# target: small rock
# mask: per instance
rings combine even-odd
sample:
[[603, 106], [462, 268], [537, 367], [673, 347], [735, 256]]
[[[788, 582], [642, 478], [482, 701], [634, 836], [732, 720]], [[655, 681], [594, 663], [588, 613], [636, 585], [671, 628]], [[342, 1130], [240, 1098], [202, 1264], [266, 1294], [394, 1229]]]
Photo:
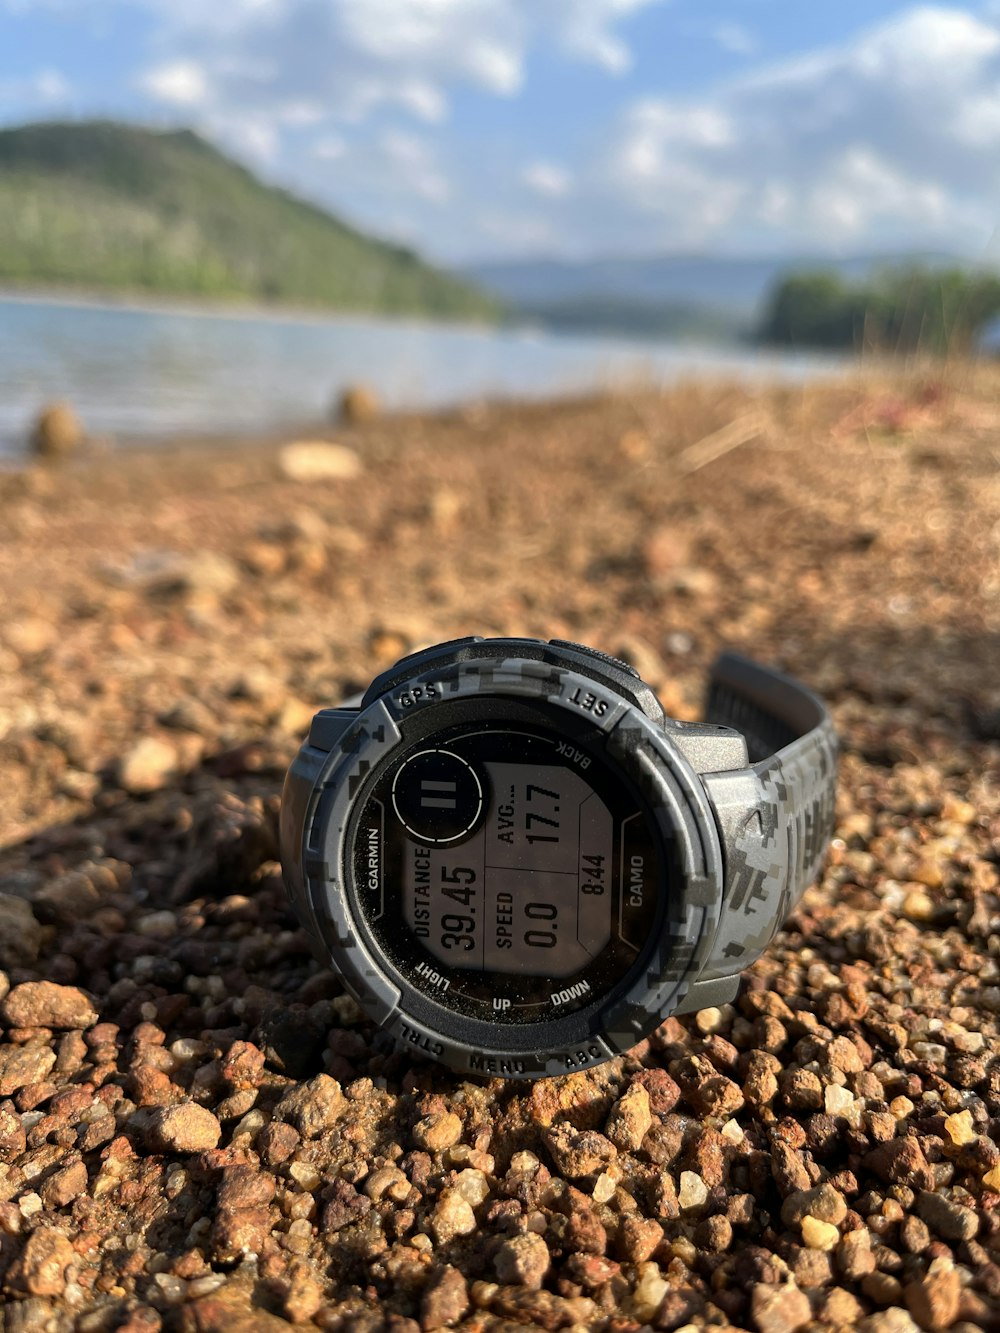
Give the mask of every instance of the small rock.
[[133, 795], [147, 794], [163, 787], [174, 774], [178, 765], [178, 755], [173, 745], [165, 739], [147, 735], [138, 741], [122, 757], [118, 766], [118, 781], [123, 789]]
[[759, 1283], [754, 1286], [751, 1297], [751, 1307], [754, 1320], [759, 1333], [791, 1333], [806, 1326], [812, 1319], [811, 1305], [806, 1293], [791, 1285], [779, 1287]]
[[840, 1239], [840, 1235], [836, 1226], [807, 1214], [801, 1221], [801, 1229], [804, 1242], [809, 1248], [824, 1251], [831, 1251], [835, 1249]]
[[898, 1307], [894, 1307], [887, 1310], [877, 1312], [860, 1320], [857, 1326], [857, 1333], [919, 1333], [918, 1327], [906, 1311]]
[[345, 446], [323, 441], [298, 441], [284, 446], [279, 453], [279, 465], [284, 475], [292, 481], [305, 483], [338, 480], [350, 480], [359, 476], [362, 470], [361, 461], [356, 453]]
[[934, 1182], [933, 1176], [926, 1158], [915, 1137], [905, 1136], [881, 1144], [867, 1153], [864, 1159], [864, 1165], [884, 1182], [907, 1185], [914, 1188], [931, 1188]]
[[867, 1274], [861, 1279], [860, 1286], [861, 1293], [874, 1304], [886, 1307], [898, 1306], [902, 1299], [902, 1288], [897, 1278], [891, 1274], [883, 1271], [876, 1270]]
[[98, 1015], [86, 993], [76, 987], [59, 985], [52, 982], [24, 982], [13, 988], [0, 1006], [0, 1018], [9, 1027], [41, 1027], [75, 1029], [87, 1029], [97, 1022]]
[[6, 643], [24, 662], [36, 658], [53, 647], [59, 638], [59, 629], [50, 621], [38, 616], [25, 616], [7, 624], [4, 629], [3, 636]]
[[631, 1315], [644, 1324], [650, 1323], [654, 1318], [669, 1290], [669, 1286], [656, 1263], [648, 1261], [639, 1268], [639, 1279], [632, 1293], [631, 1304]]
[[662, 1242], [664, 1234], [662, 1226], [654, 1220], [631, 1214], [624, 1218], [620, 1226], [617, 1240], [620, 1257], [629, 1262], [639, 1264], [649, 1260]]
[[31, 450], [38, 456], [48, 460], [57, 460], [70, 454], [80, 447], [84, 439], [84, 432], [80, 421], [72, 407], [66, 402], [55, 402], [42, 409], [35, 422], [30, 437]]
[[832, 1084], [824, 1088], [824, 1108], [827, 1115], [834, 1116], [854, 1117], [857, 1111], [855, 1097], [848, 1088]]
[[494, 1261], [497, 1278], [502, 1283], [523, 1285], [532, 1289], [540, 1289], [544, 1278], [550, 1266], [550, 1257], [548, 1248], [542, 1236], [530, 1232], [505, 1241], [496, 1254]]
[[837, 1261], [840, 1272], [846, 1277], [852, 1280], [858, 1280], [875, 1270], [876, 1262], [871, 1245], [871, 1233], [864, 1227], [845, 1233], [840, 1243], [837, 1253]]
[[920, 1218], [942, 1239], [956, 1241], [965, 1241], [973, 1239], [979, 1231], [979, 1217], [973, 1209], [945, 1198], [941, 1193], [932, 1191], [921, 1191], [918, 1197], [917, 1210]]
[[310, 1273], [306, 1265], [300, 1265], [292, 1269], [283, 1303], [283, 1309], [289, 1320], [294, 1324], [307, 1324], [323, 1304], [323, 1290], [321, 1284]]
[[820, 1317], [825, 1323], [840, 1327], [852, 1328], [863, 1315], [863, 1308], [855, 1296], [843, 1288], [835, 1288], [827, 1294], [819, 1312]]
[[320, 1073], [308, 1082], [285, 1094], [275, 1107], [274, 1120], [290, 1122], [304, 1138], [315, 1138], [335, 1123], [342, 1113], [346, 1105], [340, 1084], [330, 1076]]
[[605, 1164], [617, 1158], [617, 1149], [607, 1137], [594, 1131], [581, 1131], [568, 1124], [559, 1124], [545, 1131], [545, 1142], [559, 1173], [570, 1179], [578, 1179], [600, 1171]]
[[966, 1109], [945, 1118], [944, 1127], [951, 1142], [957, 1146], [963, 1146], [975, 1141], [978, 1136], [974, 1128], [971, 1111]]
[[220, 1211], [235, 1211], [254, 1208], [266, 1208], [273, 1199], [275, 1191], [275, 1180], [270, 1174], [248, 1165], [235, 1164], [225, 1168], [217, 1197], [217, 1204]]
[[12, 895], [0, 893], [0, 967], [9, 968], [29, 966], [37, 960], [41, 945], [42, 931], [29, 903], [23, 899]]
[[438, 1243], [445, 1244], [456, 1236], [470, 1234], [477, 1229], [477, 1222], [473, 1208], [457, 1189], [444, 1189], [431, 1218], [431, 1225]]
[[55, 1228], [41, 1226], [29, 1236], [23, 1252], [14, 1265], [9, 1276], [12, 1284], [34, 1296], [60, 1296], [66, 1288], [66, 1271], [75, 1261], [77, 1256], [67, 1236]]
[[458, 1143], [462, 1134], [462, 1122], [454, 1112], [446, 1111], [428, 1116], [418, 1122], [414, 1127], [414, 1139], [419, 1147], [432, 1152], [442, 1151]]
[[782, 1205], [781, 1214], [782, 1221], [788, 1226], [799, 1224], [806, 1215], [811, 1215], [815, 1218], [836, 1226], [843, 1222], [847, 1212], [847, 1205], [842, 1195], [830, 1183], [825, 1183], [807, 1190], [793, 1192], [786, 1197]]
[[43, 1184], [40, 1191], [43, 1202], [48, 1209], [61, 1208], [71, 1203], [88, 1189], [88, 1174], [86, 1166], [82, 1161], [77, 1161], [65, 1167], [48, 1178]]
[[633, 1083], [625, 1094], [616, 1103], [612, 1109], [605, 1128], [606, 1137], [621, 1150], [634, 1151], [639, 1147], [652, 1124], [649, 1092], [641, 1083]]
[[948, 1328], [958, 1317], [961, 1298], [961, 1284], [958, 1272], [952, 1266], [936, 1272], [932, 1271], [908, 1283], [902, 1291], [906, 1305], [917, 1324], [924, 1330], [935, 1330]]
[[354, 425], [365, 424], [377, 418], [381, 412], [381, 406], [375, 390], [369, 385], [359, 382], [345, 386], [339, 397], [336, 407], [336, 417], [345, 424]]
[[680, 1185], [678, 1193], [678, 1203], [683, 1212], [701, 1208], [708, 1199], [708, 1189], [702, 1177], [695, 1172], [687, 1171], [682, 1171], [680, 1177]]
[[923, 888], [910, 891], [904, 899], [902, 905], [902, 913], [908, 920], [917, 924], [924, 924], [933, 920], [937, 909], [935, 899]]
[[647, 575], [654, 579], [670, 573], [673, 569], [684, 564], [689, 554], [689, 539], [676, 529], [664, 527], [658, 529], [646, 540], [642, 549], [641, 558]]
[[31, 1043], [25, 1046], [9, 1045], [0, 1045], [0, 1097], [10, 1096], [19, 1089], [43, 1083], [57, 1061], [56, 1053], [46, 1044]]
[[151, 1149], [156, 1152], [197, 1152], [215, 1148], [221, 1139], [222, 1131], [220, 1123], [214, 1114], [206, 1108], [192, 1102], [185, 1102], [171, 1106], [157, 1108], [151, 1115], [147, 1135]]
[[213, 1258], [219, 1262], [232, 1262], [250, 1255], [259, 1255], [270, 1234], [272, 1221], [270, 1212], [265, 1208], [250, 1208], [218, 1213], [211, 1231], [211, 1245]]
[[440, 1269], [431, 1279], [424, 1291], [421, 1302], [421, 1328], [429, 1333], [434, 1330], [451, 1327], [459, 1322], [467, 1312], [470, 1304], [466, 1279], [457, 1268], [449, 1265]]

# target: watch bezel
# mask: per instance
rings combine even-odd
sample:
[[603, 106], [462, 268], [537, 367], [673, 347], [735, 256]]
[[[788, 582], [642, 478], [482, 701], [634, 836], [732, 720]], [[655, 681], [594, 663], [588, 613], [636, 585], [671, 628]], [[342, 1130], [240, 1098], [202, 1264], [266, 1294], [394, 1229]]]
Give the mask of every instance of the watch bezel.
[[[467, 660], [413, 673], [359, 712], [330, 754], [314, 786], [303, 830], [303, 873], [307, 913], [335, 968], [364, 1009], [401, 1041], [460, 1072], [532, 1078], [595, 1065], [634, 1046], [679, 1005], [709, 953], [718, 926], [722, 892], [722, 850], [704, 785], [668, 736], [638, 708], [611, 688], [566, 666], [513, 656], [503, 659]], [[405, 719], [448, 702], [488, 698], [533, 701], [555, 732], [568, 715], [584, 718], [603, 739], [605, 760], [626, 774], [650, 807], [661, 842], [662, 863], [674, 867], [662, 917], [664, 928], [645, 965], [585, 1010], [529, 1025], [541, 1049], [525, 1049], [523, 1041], [510, 1041], [511, 1030], [434, 1005], [395, 969], [356, 917], [348, 871], [350, 814], [370, 773], [406, 748]]]

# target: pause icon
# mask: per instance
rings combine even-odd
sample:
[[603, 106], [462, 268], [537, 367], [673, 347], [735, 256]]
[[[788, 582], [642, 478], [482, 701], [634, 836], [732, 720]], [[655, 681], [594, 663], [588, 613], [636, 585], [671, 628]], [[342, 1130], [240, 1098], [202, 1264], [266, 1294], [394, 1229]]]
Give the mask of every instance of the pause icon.
[[479, 821], [484, 808], [483, 786], [475, 768], [463, 757], [445, 748], [419, 751], [405, 759], [397, 771], [392, 783], [391, 798], [397, 818], [412, 837], [429, 845], [439, 845], [455, 841], [469, 834]]
[[455, 810], [457, 805], [456, 795], [457, 791], [457, 783], [448, 781], [426, 780], [421, 781], [421, 806], [425, 809], [440, 809]]

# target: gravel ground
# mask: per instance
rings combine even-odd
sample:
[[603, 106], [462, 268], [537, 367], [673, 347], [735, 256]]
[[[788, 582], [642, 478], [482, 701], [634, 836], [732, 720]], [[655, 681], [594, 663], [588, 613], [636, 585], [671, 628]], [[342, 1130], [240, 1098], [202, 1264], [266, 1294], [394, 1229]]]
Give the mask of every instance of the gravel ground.
[[[0, 478], [0, 1326], [6, 1330], [271, 1330], [295, 1324], [331, 1330], [738, 1328], [762, 1333], [855, 1328], [871, 1333], [1000, 1328], [1000, 945], [1000, 376], [957, 372], [799, 389], [683, 386], [668, 394], [380, 420], [341, 434], [331, 480], [292, 480], [281, 441], [127, 454]], [[844, 742], [837, 832], [827, 869], [730, 1006], [667, 1022], [629, 1055], [596, 1070], [530, 1085], [466, 1081], [393, 1052], [310, 954], [288, 908], [274, 856], [280, 778], [314, 707], [334, 702], [407, 649], [474, 631], [575, 638], [631, 659], [677, 716], [697, 717], [704, 668], [721, 645], [736, 646], [801, 674], [829, 698]]]

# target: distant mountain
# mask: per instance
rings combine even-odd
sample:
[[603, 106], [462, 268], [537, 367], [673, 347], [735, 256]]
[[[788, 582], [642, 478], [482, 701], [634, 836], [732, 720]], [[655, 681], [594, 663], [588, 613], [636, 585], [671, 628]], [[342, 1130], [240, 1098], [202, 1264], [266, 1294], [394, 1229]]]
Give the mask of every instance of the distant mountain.
[[108, 121], [34, 124], [0, 131], [0, 284], [28, 287], [53, 286], [252, 300], [358, 311], [489, 319], [499, 315], [499, 302], [477, 290], [470, 281], [432, 268], [409, 250], [368, 237], [322, 209], [265, 184], [190, 130], [161, 132]]
[[776, 258], [670, 255], [641, 258], [611, 258], [579, 262], [544, 260], [482, 262], [464, 267], [465, 276], [527, 316], [548, 323], [585, 327], [588, 311], [613, 308], [616, 327], [648, 328], [656, 309], [675, 332], [683, 328], [697, 333], [699, 324], [714, 317], [714, 328], [744, 333], [756, 323], [767, 295], [786, 273], [827, 268], [846, 280], [863, 280], [882, 267], [913, 263], [935, 267], [957, 262], [954, 257], [934, 252], [890, 255], [860, 255], [841, 259], [808, 254]]

